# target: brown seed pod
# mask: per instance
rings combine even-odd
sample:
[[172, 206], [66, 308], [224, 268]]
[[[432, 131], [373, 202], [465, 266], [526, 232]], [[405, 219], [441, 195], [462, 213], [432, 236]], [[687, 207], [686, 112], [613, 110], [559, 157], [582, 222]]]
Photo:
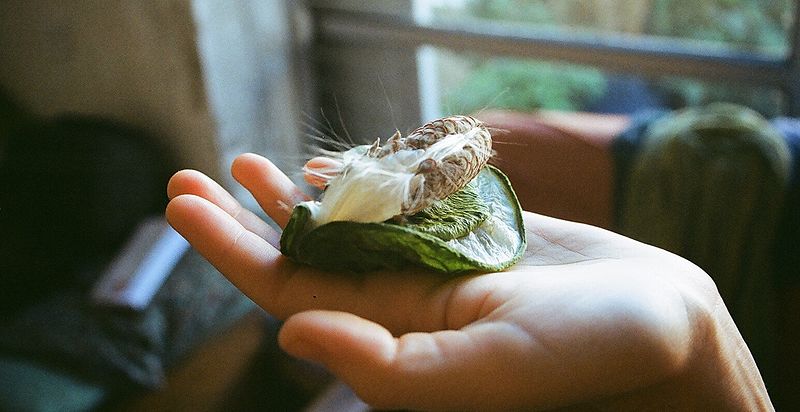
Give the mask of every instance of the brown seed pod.
[[[402, 206], [402, 215], [411, 215], [420, 211], [434, 202], [445, 198], [464, 187], [467, 183], [474, 179], [490, 158], [492, 151], [491, 135], [484, 124], [473, 117], [457, 115], [434, 120], [416, 129], [404, 138], [398, 132], [389, 139], [383, 147], [373, 147], [368, 155], [379, 158], [403, 150], [425, 150], [425, 159], [420, 162], [415, 175], [410, 184], [408, 197]], [[430, 150], [432, 146], [453, 135], [461, 135], [465, 140], [458, 145], [456, 150], [441, 152]]]

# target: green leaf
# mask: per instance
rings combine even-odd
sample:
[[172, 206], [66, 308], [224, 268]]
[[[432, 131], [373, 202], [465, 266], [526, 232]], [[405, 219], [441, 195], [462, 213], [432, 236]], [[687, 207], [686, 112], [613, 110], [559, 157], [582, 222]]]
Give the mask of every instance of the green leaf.
[[452, 228], [445, 230], [432, 230], [432, 226], [452, 224], [445, 215], [436, 217], [441, 223], [433, 224], [429, 217], [416, 222], [411, 218], [403, 224], [389, 223], [362, 223], [343, 221], [332, 222], [314, 228], [308, 202], [296, 206], [281, 239], [281, 251], [293, 260], [325, 270], [336, 271], [365, 272], [386, 269], [400, 269], [413, 264], [445, 273], [453, 274], [471, 271], [497, 271], [505, 269], [518, 261], [525, 249], [526, 243], [520, 206], [507, 178], [496, 168], [487, 165], [471, 184], [471, 188], [460, 195], [469, 197], [471, 192], [476, 196], [473, 200], [455, 199], [443, 206], [450, 217], [456, 216], [458, 202], [482, 206], [463, 215], [470, 221], [456, 226], [471, 228], [457, 237], [448, 239], [447, 233], [455, 233]]
[[444, 199], [436, 202], [419, 212], [406, 218], [401, 224], [411, 227], [416, 230], [430, 234], [446, 241], [459, 238], [465, 236], [478, 225], [487, 219], [490, 213], [488, 206], [483, 203], [477, 191], [475, 179], [463, 188]]

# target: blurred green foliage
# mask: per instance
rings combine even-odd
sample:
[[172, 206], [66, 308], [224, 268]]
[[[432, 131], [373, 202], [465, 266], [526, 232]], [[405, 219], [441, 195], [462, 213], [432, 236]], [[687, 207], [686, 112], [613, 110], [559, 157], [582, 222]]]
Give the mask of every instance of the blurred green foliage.
[[498, 20], [539, 24], [550, 24], [557, 20], [551, 8], [547, 6], [546, 2], [539, 1], [519, 0], [469, 0], [466, 6], [467, 14], [476, 17], [494, 20]]
[[[719, 49], [758, 53], [782, 59], [789, 51], [789, 34], [797, 5], [794, 0], [642, 0], [635, 5], [648, 7], [636, 34], [681, 38]], [[472, 57], [467, 59], [471, 72], [460, 85], [444, 95], [447, 104], [469, 113], [487, 106], [527, 111], [538, 108], [572, 110], [584, 109], [607, 91], [607, 82], [601, 71], [586, 67], [502, 58], [494, 59]], [[618, 11], [632, 4], [630, 0], [620, 0], [617, 9], [603, 14], [603, 3], [574, 0], [466, 0], [460, 9], [439, 12], [448, 19], [477, 18], [538, 27], [555, 27], [563, 30], [604, 31], [630, 17]], [[744, 88], [726, 84], [711, 84], [691, 79], [664, 78], [654, 83], [653, 90], [664, 95], [671, 108], [704, 104], [714, 101], [729, 101], [747, 105], [769, 116], [780, 114], [783, 103], [781, 93], [774, 90]]]
[[733, 46], [738, 49], [777, 55], [783, 55], [788, 47], [788, 32], [794, 12], [794, 0], [652, 0], [653, 8], [650, 15], [649, 34], [676, 37], [720, 43]]
[[477, 65], [468, 78], [455, 89], [444, 96], [450, 107], [457, 107], [460, 113], [473, 113], [487, 107], [527, 111], [538, 109], [567, 110], [578, 110], [600, 97], [606, 92], [606, 79], [602, 72], [595, 69], [544, 62], [527, 61], [511, 59], [492, 59]]

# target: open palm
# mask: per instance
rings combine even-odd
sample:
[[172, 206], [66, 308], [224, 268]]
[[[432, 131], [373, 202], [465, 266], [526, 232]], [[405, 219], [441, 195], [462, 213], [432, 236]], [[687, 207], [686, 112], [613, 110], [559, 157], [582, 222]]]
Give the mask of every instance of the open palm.
[[[293, 355], [321, 362], [348, 384], [368, 403], [381, 407], [424, 409], [531, 409], [586, 404], [638, 407], [686, 390], [691, 380], [703, 374], [688, 365], [704, 353], [695, 342], [704, 341], [719, 322], [708, 320], [722, 317], [722, 327], [734, 330], [713, 283], [703, 271], [679, 257], [602, 229], [525, 212], [528, 248], [522, 261], [505, 272], [467, 275], [450, 279], [418, 269], [362, 275], [327, 273], [291, 262], [276, 249], [279, 233], [253, 213], [241, 207], [223, 188], [197, 171], [181, 171], [170, 180], [167, 216], [171, 224], [235, 285], [269, 313], [286, 321], [279, 336], [282, 347]], [[232, 168], [233, 176], [250, 191], [267, 214], [282, 228], [287, 222], [293, 204], [308, 198], [279, 170], [264, 157], [248, 154], [238, 157]], [[654, 399], [653, 387], [661, 388]]]

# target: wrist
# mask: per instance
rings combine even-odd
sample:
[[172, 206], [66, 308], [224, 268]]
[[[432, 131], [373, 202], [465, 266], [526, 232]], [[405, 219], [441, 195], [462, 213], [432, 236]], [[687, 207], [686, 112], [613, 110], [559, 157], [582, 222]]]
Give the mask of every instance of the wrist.
[[693, 329], [688, 358], [681, 368], [661, 382], [609, 400], [603, 406], [610, 410], [628, 410], [632, 411], [658, 409], [684, 411], [703, 410], [750, 411], [774, 411], [765, 386], [754, 360], [723, 302], [714, 289], [714, 297], [709, 304], [700, 304], [686, 308]]
[[769, 411], [774, 410], [758, 368], [746, 344], [720, 297], [704, 318], [704, 332], [701, 339], [694, 343], [695, 347], [696, 359], [689, 364], [687, 372], [688, 384], [698, 391], [697, 395], [710, 407], [721, 410]]

